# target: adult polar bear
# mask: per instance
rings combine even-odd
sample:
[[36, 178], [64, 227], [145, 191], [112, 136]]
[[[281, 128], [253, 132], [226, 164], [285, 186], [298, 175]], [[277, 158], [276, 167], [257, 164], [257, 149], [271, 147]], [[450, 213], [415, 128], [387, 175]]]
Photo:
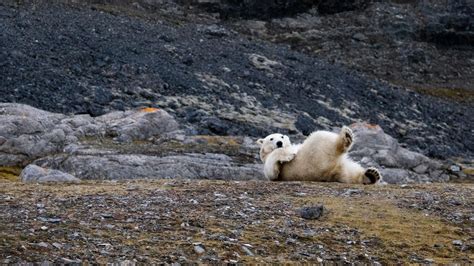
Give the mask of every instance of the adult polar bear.
[[313, 132], [301, 145], [292, 145], [288, 137], [280, 134], [273, 134], [257, 141], [261, 145], [260, 152], [260, 157], [264, 163], [264, 170], [265, 176], [271, 180], [294, 181], [323, 181], [362, 184], [374, 184], [382, 177], [376, 168], [369, 168], [365, 169], [357, 163], [348, 158], [347, 154], [353, 144], [354, 136], [351, 129], [344, 126], [339, 133], [335, 133], [327, 131], [319, 131]]

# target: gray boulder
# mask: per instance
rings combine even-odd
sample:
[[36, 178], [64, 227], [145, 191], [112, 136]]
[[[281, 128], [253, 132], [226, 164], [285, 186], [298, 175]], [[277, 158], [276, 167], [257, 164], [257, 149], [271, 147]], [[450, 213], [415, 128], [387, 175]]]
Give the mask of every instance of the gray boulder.
[[178, 130], [179, 125], [172, 116], [162, 109], [152, 108], [144, 108], [138, 110], [122, 112], [113, 112], [97, 118], [96, 120], [106, 125], [106, 134], [112, 136], [116, 136], [118, 141], [144, 140], [151, 137]]
[[4, 103], [0, 103], [0, 135], [2, 139], [0, 146], [0, 165], [23, 165], [31, 161], [36, 158], [61, 151], [63, 146], [66, 141], [66, 135], [64, 131], [56, 127], [65, 116], [58, 114], [54, 114], [21, 104]]
[[449, 178], [444, 174], [440, 174], [443, 166], [440, 162], [429, 158], [419, 153], [414, 152], [400, 146], [397, 140], [390, 136], [384, 133], [380, 126], [363, 123], [356, 123], [351, 126], [355, 135], [355, 142], [352, 150], [350, 154], [352, 158], [360, 162], [366, 166], [373, 166], [382, 169], [383, 180], [388, 183], [395, 183], [448, 181]]
[[39, 183], [48, 182], [79, 182], [81, 180], [67, 173], [62, 172], [57, 170], [49, 169], [40, 167], [36, 165], [30, 164], [21, 172], [20, 177], [21, 181], [26, 182], [41, 182]]

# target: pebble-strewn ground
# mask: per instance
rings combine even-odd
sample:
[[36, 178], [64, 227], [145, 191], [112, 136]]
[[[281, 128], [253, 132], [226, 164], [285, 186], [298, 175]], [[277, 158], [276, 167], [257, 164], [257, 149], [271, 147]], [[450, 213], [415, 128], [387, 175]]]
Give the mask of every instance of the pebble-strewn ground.
[[[364, 186], [353, 186], [330, 183], [289, 183], [162, 180], [156, 181], [113, 182], [87, 182], [67, 185], [35, 185], [4, 181], [0, 185], [0, 262], [88, 262], [95, 263], [136, 261], [145, 263], [158, 262], [322, 262], [327, 261], [350, 262], [411, 263], [474, 263], [474, 209], [474, 186], [469, 184]], [[318, 220], [302, 219], [301, 208], [314, 206], [324, 204], [323, 214]]]

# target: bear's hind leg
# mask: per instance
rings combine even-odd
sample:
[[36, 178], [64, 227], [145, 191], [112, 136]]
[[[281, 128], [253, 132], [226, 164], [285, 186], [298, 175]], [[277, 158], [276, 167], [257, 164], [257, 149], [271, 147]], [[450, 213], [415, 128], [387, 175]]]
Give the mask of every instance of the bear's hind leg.
[[366, 184], [374, 184], [381, 179], [381, 175], [378, 169], [377, 169], [373, 167], [368, 167], [370, 168], [367, 168], [364, 174], [364, 178], [363, 183]]
[[354, 139], [354, 135], [352, 131], [349, 127], [345, 126], [343, 126], [340, 132], [338, 137], [337, 150], [340, 154], [348, 152], [352, 146]]

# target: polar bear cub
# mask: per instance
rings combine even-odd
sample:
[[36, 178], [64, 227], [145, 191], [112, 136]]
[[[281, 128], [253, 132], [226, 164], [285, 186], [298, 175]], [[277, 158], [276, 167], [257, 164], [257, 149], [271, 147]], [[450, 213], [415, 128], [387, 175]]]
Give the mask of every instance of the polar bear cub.
[[327, 131], [317, 131], [312, 133], [302, 144], [296, 145], [292, 145], [288, 137], [281, 134], [272, 134], [263, 139], [257, 141], [260, 145], [260, 157], [264, 164], [264, 173], [267, 178], [271, 180], [296, 181], [322, 181], [363, 184], [375, 184], [381, 177], [379, 171], [373, 167], [365, 169], [357, 163], [348, 158], [347, 154], [353, 144], [354, 136], [351, 129], [347, 127], [343, 127], [339, 133], [335, 133]]

